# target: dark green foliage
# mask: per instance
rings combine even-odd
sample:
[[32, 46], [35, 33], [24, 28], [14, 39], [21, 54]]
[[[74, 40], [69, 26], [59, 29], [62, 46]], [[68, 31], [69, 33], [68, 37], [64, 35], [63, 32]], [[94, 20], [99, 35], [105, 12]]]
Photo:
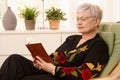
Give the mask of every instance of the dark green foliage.
[[67, 15], [65, 13], [61, 11], [62, 10], [54, 7], [52, 7], [46, 11], [46, 19], [49, 20], [65, 20], [67, 19], [63, 16]]

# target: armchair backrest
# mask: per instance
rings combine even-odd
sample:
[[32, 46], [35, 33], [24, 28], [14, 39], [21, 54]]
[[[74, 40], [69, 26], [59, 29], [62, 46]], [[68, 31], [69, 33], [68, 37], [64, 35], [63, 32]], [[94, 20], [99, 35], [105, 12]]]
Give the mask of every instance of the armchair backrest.
[[[107, 43], [109, 48], [110, 58], [108, 62], [108, 63], [103, 71], [100, 76], [100, 77], [109, 75], [112, 70], [120, 60], [120, 24], [118, 23], [119, 24], [114, 23], [116, 24], [112, 23], [114, 24], [102, 24], [102, 28], [99, 28], [100, 34], [106, 42]], [[99, 27], [101, 27], [100, 25]]]
[[101, 32], [107, 32], [111, 30], [111, 28], [112, 24], [115, 24], [113, 23], [101, 23], [98, 28], [98, 31]]

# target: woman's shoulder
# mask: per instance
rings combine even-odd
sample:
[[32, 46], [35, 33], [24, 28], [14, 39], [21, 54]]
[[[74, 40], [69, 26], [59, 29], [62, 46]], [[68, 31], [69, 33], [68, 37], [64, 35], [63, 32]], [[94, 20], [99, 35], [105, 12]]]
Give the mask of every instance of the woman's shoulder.
[[[91, 45], [91, 46], [96, 44], [97, 46], [97, 43], [100, 47], [101, 44], [101, 46], [106, 47], [108, 47], [107, 44], [102, 37], [98, 34], [96, 34], [96, 36], [92, 39], [91, 39], [89, 44]], [[105, 46], [103, 46], [103, 45], [104, 45]]]
[[97, 33], [96, 36], [91, 40], [96, 41], [103, 41], [104, 43], [104, 39], [99, 35], [101, 34]]
[[100, 41], [104, 43], [106, 43], [104, 39], [101, 37], [99, 33], [98, 33], [95, 38], [96, 41]]
[[104, 39], [98, 34], [97, 34], [95, 38], [92, 40], [90, 44], [92, 45], [90, 46], [95, 45], [97, 46], [95, 47], [100, 46], [98, 47], [102, 46], [102, 48], [108, 49], [108, 46]]

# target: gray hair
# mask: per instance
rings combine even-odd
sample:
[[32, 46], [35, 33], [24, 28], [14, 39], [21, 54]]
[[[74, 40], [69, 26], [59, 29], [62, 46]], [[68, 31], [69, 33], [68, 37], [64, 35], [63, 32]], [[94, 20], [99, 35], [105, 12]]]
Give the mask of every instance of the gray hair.
[[101, 20], [102, 19], [102, 15], [103, 13], [99, 6], [98, 6], [94, 4], [86, 3], [81, 4], [79, 7], [78, 5], [77, 12], [78, 13], [85, 10], [89, 10], [92, 16], [96, 18], [99, 18]]

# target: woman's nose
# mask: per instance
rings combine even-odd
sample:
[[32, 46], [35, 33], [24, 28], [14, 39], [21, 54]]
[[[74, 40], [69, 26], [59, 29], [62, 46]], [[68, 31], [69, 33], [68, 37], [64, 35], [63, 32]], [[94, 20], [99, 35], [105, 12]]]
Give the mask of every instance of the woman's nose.
[[80, 20], [76, 22], [78, 23], [76, 24], [81, 25], [82, 23], [82, 21]]

